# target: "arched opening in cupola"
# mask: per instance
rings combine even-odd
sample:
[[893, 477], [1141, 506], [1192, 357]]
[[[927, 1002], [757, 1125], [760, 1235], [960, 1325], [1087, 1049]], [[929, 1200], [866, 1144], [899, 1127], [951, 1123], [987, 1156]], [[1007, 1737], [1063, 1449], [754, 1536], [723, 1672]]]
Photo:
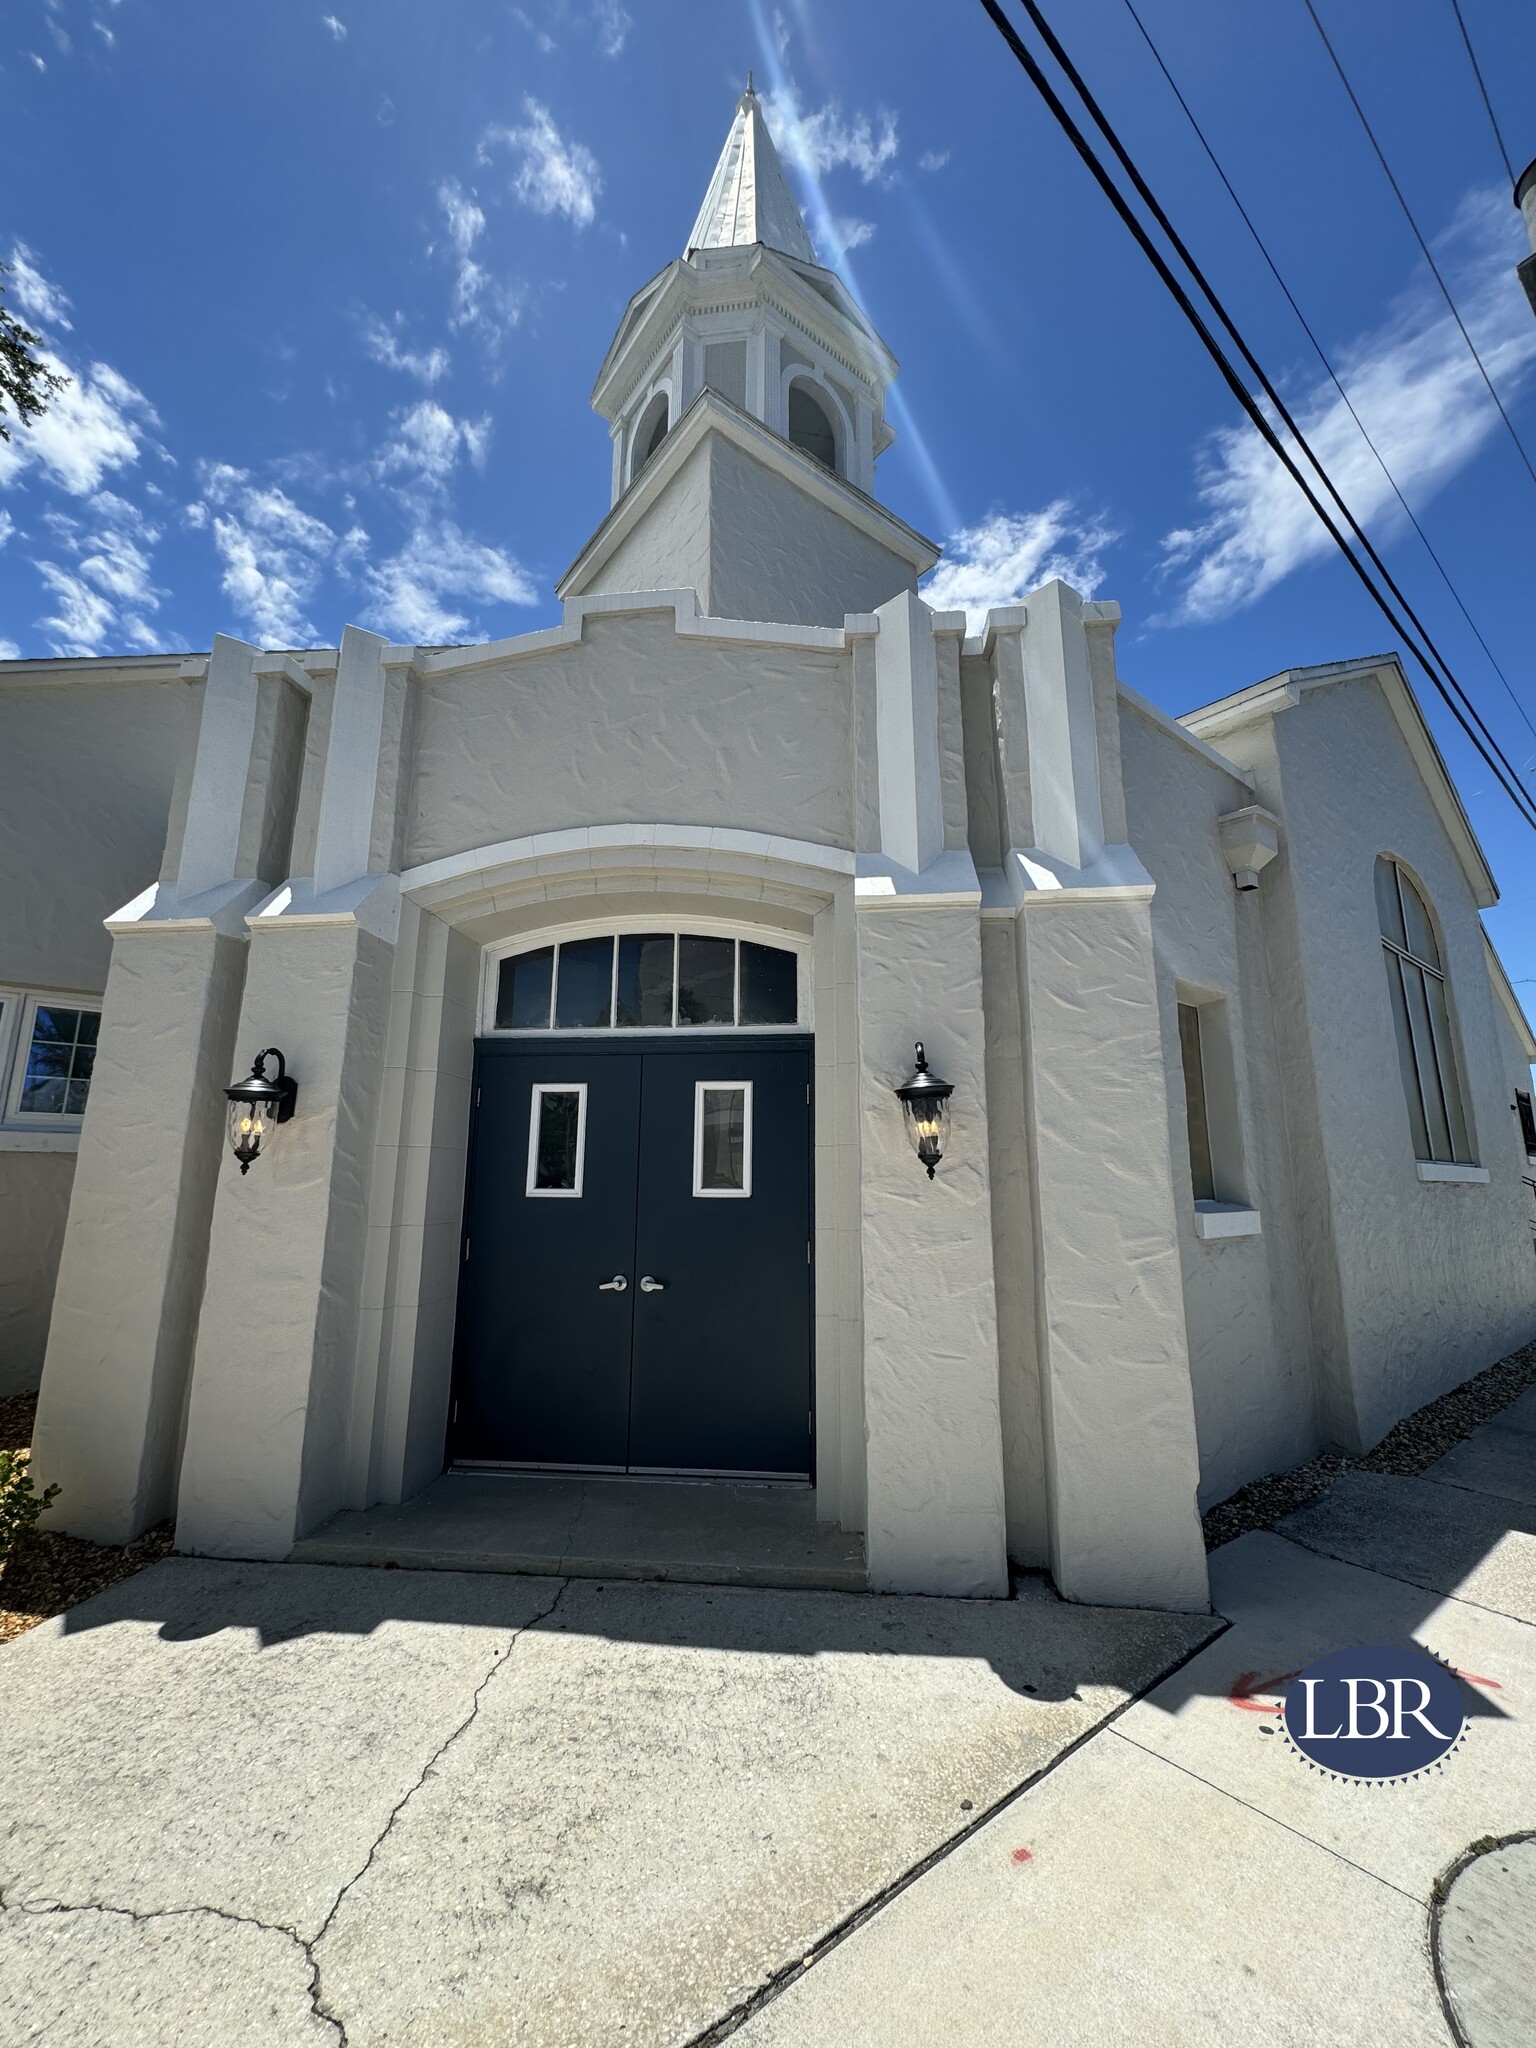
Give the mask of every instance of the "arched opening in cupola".
[[631, 483], [635, 480], [659, 447], [669, 428], [670, 397], [666, 391], [660, 391], [652, 398], [642, 414], [633, 438], [630, 477]]
[[788, 440], [835, 473], [839, 470], [836, 434], [829, 413], [804, 380], [797, 380], [790, 385], [788, 395]]

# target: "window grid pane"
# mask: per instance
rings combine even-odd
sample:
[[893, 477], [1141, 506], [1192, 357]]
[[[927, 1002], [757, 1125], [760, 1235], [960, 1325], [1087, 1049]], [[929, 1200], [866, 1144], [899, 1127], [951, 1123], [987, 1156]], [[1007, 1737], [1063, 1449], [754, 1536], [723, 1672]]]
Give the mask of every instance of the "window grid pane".
[[39, 1003], [34, 1010], [32, 1032], [17, 1103], [18, 1112], [29, 1115], [83, 1116], [93, 1069], [100, 1012]]
[[735, 940], [684, 934], [679, 938], [678, 991], [678, 1022], [680, 1026], [734, 1026]]
[[608, 1028], [612, 1021], [614, 938], [608, 938], [562, 943], [558, 951], [555, 1004], [556, 1029]]
[[497, 963], [492, 1031], [513, 1031], [702, 1028], [791, 1028], [799, 1022], [799, 955], [788, 948], [698, 933], [639, 932], [569, 940], [504, 957]]
[[1430, 1158], [1428, 1132], [1424, 1117], [1403, 980], [1404, 972], [1412, 972], [1395, 951], [1384, 946], [1384, 953], [1403, 1088], [1409, 1114], [1416, 1159]]
[[1216, 1197], [1209, 1133], [1200, 1038], [1199, 1012], [1197, 1006], [1180, 1003], [1178, 1007], [1178, 1022], [1185, 1088], [1188, 1134], [1193, 1191], [1195, 1200], [1215, 1201]]
[[1437, 975], [1425, 974], [1424, 979], [1428, 1002], [1438, 1078], [1448, 1123], [1453, 1159], [1464, 1164], [1472, 1158], [1452, 1045], [1444, 981]]
[[1412, 1037], [1415, 1063], [1430, 1149], [1427, 1155], [1430, 1159], [1448, 1162], [1453, 1158], [1448, 1123], [1434, 1054], [1423, 969], [1406, 961], [1401, 963]]

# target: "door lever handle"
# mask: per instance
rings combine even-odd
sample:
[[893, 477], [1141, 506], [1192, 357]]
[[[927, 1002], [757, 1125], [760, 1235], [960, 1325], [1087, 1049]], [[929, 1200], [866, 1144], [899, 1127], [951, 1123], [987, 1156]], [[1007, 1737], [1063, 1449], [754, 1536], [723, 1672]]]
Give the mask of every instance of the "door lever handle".
[[599, 1283], [598, 1291], [610, 1291], [621, 1292], [626, 1291], [628, 1284], [626, 1276], [620, 1274], [603, 1283]]
[[640, 1291], [648, 1294], [665, 1290], [665, 1283], [656, 1279], [649, 1275], [644, 1275], [639, 1282]]

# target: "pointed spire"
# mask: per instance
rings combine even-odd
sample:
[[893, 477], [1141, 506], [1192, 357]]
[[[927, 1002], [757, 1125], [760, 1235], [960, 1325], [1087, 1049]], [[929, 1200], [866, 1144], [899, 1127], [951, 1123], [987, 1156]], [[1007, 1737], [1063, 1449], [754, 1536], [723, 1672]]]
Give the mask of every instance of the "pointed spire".
[[816, 258], [802, 218], [771, 137], [749, 74], [748, 87], [738, 102], [733, 123], [687, 243], [687, 254], [699, 249], [744, 246], [759, 242], [802, 260], [815, 263]]

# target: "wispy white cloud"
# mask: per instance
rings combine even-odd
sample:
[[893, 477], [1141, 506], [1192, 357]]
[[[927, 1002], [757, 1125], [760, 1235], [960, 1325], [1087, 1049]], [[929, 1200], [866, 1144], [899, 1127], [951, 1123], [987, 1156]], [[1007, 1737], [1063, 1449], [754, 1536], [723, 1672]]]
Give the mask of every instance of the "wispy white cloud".
[[210, 531], [224, 567], [220, 585], [241, 620], [269, 647], [312, 645], [318, 637], [306, 614], [328, 564], [346, 548], [359, 550], [365, 537], [355, 531], [343, 542], [328, 524], [299, 507], [280, 487], [252, 483], [249, 472], [223, 463], [204, 465], [200, 474], [202, 497], [187, 509], [188, 523]]
[[[1416, 511], [1503, 429], [1470, 353], [1428, 280], [1398, 298], [1382, 325], [1332, 353], [1342, 382], [1386, 462]], [[1176, 603], [1162, 622], [1206, 622], [1255, 601], [1292, 571], [1331, 552], [1334, 544], [1287, 473], [1256, 432], [1245, 426], [1221, 429], [1198, 453], [1196, 486], [1204, 517], [1165, 536], [1163, 564], [1177, 585]], [[1536, 325], [1512, 272], [1522, 248], [1503, 192], [1469, 194], [1436, 251], [1464, 318], [1494, 381], [1508, 400], [1526, 383], [1536, 362]], [[1332, 384], [1319, 380], [1287, 398], [1288, 406], [1361, 524], [1389, 534], [1403, 519], [1390, 485]]]
[[616, 58], [622, 53], [632, 24], [631, 17], [619, 0], [594, 0], [593, 19], [599, 53], [608, 59]]
[[446, 485], [462, 454], [476, 467], [482, 467], [490, 441], [491, 423], [488, 416], [477, 420], [457, 419], [434, 400], [424, 398], [411, 408], [393, 413], [394, 430], [377, 455], [374, 468], [379, 479], [401, 477], [406, 491], [439, 490]]
[[945, 545], [945, 558], [920, 592], [926, 602], [937, 609], [965, 609], [971, 631], [981, 631], [987, 610], [1021, 602], [1033, 589], [1056, 577], [1090, 597], [1102, 578], [1101, 554], [1118, 536], [1103, 518], [1080, 511], [1069, 498], [1058, 498], [1039, 510], [1023, 513], [995, 511], [982, 520], [951, 535]]
[[447, 228], [447, 248], [455, 273], [448, 322], [452, 332], [473, 331], [494, 350], [521, 320], [526, 295], [523, 286], [495, 278], [474, 252], [486, 225], [486, 216], [478, 201], [450, 177], [439, 184], [436, 194]]
[[440, 346], [422, 350], [401, 347], [397, 331], [403, 323], [403, 315], [397, 312], [392, 325], [372, 316], [365, 321], [363, 329], [364, 347], [373, 359], [388, 367], [413, 376], [430, 388], [449, 372], [450, 364], [448, 352]]
[[0, 445], [0, 489], [11, 487], [31, 468], [71, 495], [84, 496], [97, 490], [108, 472], [136, 464], [149, 428], [158, 425], [158, 417], [146, 396], [112, 367], [99, 361], [78, 372], [52, 351], [39, 351], [47, 365], [71, 381], [50, 400], [47, 410], [25, 432]]
[[347, 27], [334, 13], [329, 13], [322, 16], [322, 23], [330, 32], [334, 40], [339, 42], [345, 39], [348, 32]]
[[812, 113], [803, 109], [796, 87], [790, 85], [762, 96], [763, 112], [780, 153], [814, 176], [842, 167], [852, 168], [864, 183], [888, 182], [889, 168], [900, 153], [896, 115], [882, 108], [874, 118], [864, 112], [845, 119], [840, 103], [834, 99]]
[[6, 291], [26, 318], [47, 329], [71, 330], [72, 322], [68, 316], [71, 302], [67, 295], [39, 271], [32, 251], [24, 242], [16, 241], [9, 259], [9, 274], [4, 280]]
[[875, 223], [852, 216], [834, 216], [828, 222], [839, 251], [845, 253], [863, 246], [873, 238], [876, 232]]
[[0, 660], [15, 660], [20, 658], [20, 649], [17, 643], [8, 639], [0, 637]]
[[933, 150], [925, 151], [918, 157], [918, 165], [921, 170], [928, 173], [934, 173], [945, 167], [950, 160], [951, 152], [946, 149], [941, 151]]
[[515, 5], [511, 10], [512, 16], [534, 40], [537, 47], [544, 55], [552, 54], [557, 46], [554, 37], [531, 19], [524, 9]]
[[48, 636], [53, 653], [60, 655], [91, 656], [116, 645], [152, 649], [158, 640], [147, 616], [158, 608], [162, 592], [153, 584], [152, 551], [161, 534], [137, 507], [113, 493], [102, 490], [86, 501], [79, 517], [54, 511], [43, 518], [65, 560], [37, 556], [33, 563], [58, 608], [35, 622]]
[[505, 148], [517, 162], [512, 188], [517, 199], [545, 217], [562, 212], [579, 227], [589, 224], [595, 216], [595, 200], [602, 187], [598, 160], [585, 145], [562, 136], [549, 110], [532, 96], [524, 96], [525, 125], [515, 128], [493, 125], [485, 130], [479, 149], [480, 161], [490, 163], [493, 149]]
[[15, 525], [13, 520], [7, 512], [0, 510], [0, 549], [4, 546], [15, 530]]
[[507, 552], [472, 539], [447, 520], [418, 526], [398, 553], [370, 568], [363, 579], [371, 597], [366, 619], [377, 627], [415, 644], [437, 644], [462, 637], [472, 626], [471, 616], [447, 603], [530, 605], [538, 601], [538, 592], [524, 569]]

